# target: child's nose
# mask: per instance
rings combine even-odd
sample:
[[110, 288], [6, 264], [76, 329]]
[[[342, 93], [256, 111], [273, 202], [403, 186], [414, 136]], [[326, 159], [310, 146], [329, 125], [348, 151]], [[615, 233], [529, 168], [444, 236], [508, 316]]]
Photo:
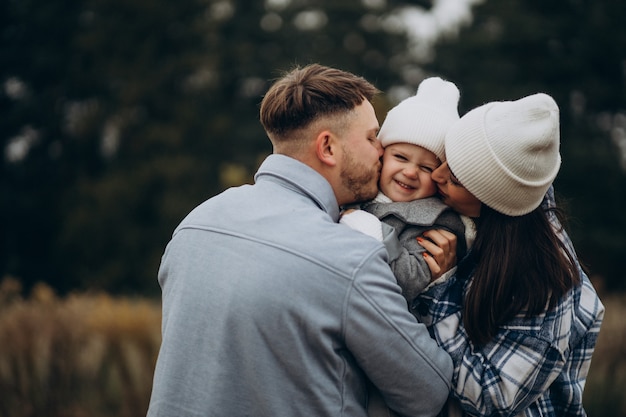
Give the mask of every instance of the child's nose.
[[414, 179], [418, 177], [418, 168], [416, 167], [408, 167], [404, 169], [405, 176], [407, 176], [409, 178]]

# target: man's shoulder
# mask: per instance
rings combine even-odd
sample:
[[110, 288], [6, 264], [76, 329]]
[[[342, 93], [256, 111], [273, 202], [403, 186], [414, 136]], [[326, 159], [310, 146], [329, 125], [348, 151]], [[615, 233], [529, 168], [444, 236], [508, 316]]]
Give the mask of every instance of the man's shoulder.
[[331, 226], [332, 238], [327, 240], [328, 246], [336, 248], [342, 248], [341, 252], [345, 253], [349, 253], [355, 256], [361, 256], [366, 257], [377, 251], [384, 251], [384, 245], [378, 240], [360, 231], [351, 228], [344, 224], [336, 223]]
[[391, 270], [388, 265], [388, 255], [383, 243], [370, 236], [339, 223], [332, 223], [318, 229], [319, 233], [316, 237], [310, 236], [303, 236], [304, 239], [310, 239], [310, 243], [315, 242], [315, 248], [312, 253], [319, 261], [334, 269], [341, 270], [343, 274], [354, 275], [357, 271], [367, 267], [379, 268], [375, 265], [378, 265], [392, 275]]

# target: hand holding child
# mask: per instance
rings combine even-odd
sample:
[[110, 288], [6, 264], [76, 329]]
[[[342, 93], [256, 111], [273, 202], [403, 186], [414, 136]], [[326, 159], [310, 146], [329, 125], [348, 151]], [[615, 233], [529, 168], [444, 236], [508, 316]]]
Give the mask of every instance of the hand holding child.
[[455, 266], [457, 261], [456, 254], [457, 238], [453, 233], [440, 229], [430, 230], [423, 233], [423, 238], [417, 238], [418, 243], [427, 250], [423, 256], [430, 269], [432, 277], [430, 281], [433, 281]]

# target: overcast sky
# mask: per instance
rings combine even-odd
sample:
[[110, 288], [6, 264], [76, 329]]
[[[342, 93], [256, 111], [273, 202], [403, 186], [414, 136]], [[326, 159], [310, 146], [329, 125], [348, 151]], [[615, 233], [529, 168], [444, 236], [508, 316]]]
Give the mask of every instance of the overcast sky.
[[433, 7], [429, 10], [425, 10], [417, 6], [407, 6], [401, 9], [399, 15], [406, 29], [410, 45], [413, 49], [413, 53], [418, 57], [427, 58], [430, 53], [430, 49], [437, 40], [444, 35], [453, 35], [457, 34], [460, 28], [471, 23], [472, 19], [472, 12], [471, 8], [475, 5], [483, 2], [485, 0], [433, 0]]

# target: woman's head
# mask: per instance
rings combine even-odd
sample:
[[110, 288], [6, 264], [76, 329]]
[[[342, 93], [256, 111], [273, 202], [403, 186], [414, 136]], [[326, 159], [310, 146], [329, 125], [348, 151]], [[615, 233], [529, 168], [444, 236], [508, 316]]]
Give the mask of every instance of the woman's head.
[[482, 204], [480, 200], [477, 198], [465, 188], [451, 171], [446, 161], [432, 172], [431, 176], [433, 180], [437, 185], [438, 191], [442, 201], [458, 213], [473, 218], [477, 218], [480, 216]]
[[558, 172], [561, 161], [559, 153], [559, 114], [557, 105], [551, 97], [545, 94], [536, 94], [516, 101], [488, 103], [467, 113], [449, 131], [445, 139], [446, 161], [432, 174], [446, 203], [462, 214], [478, 218], [476, 238], [471, 250], [471, 258], [458, 268], [473, 274], [473, 282], [467, 292], [464, 305], [463, 320], [470, 339], [480, 345], [487, 343], [496, 335], [501, 326], [521, 313], [531, 317], [555, 305], [562, 296], [579, 281], [578, 270], [572, 256], [557, 235], [541, 202]]
[[471, 200], [471, 196], [502, 214], [517, 216], [527, 214], [539, 206], [546, 192], [556, 176], [560, 167], [561, 160], [559, 152], [559, 110], [554, 100], [546, 94], [539, 93], [514, 101], [488, 103], [467, 113], [450, 129], [445, 140], [446, 163], [433, 173], [433, 179], [437, 181], [444, 200], [462, 214], [478, 218], [475, 199], [470, 206], [473, 212], [465, 211], [468, 207], [459, 207], [459, 195]]

